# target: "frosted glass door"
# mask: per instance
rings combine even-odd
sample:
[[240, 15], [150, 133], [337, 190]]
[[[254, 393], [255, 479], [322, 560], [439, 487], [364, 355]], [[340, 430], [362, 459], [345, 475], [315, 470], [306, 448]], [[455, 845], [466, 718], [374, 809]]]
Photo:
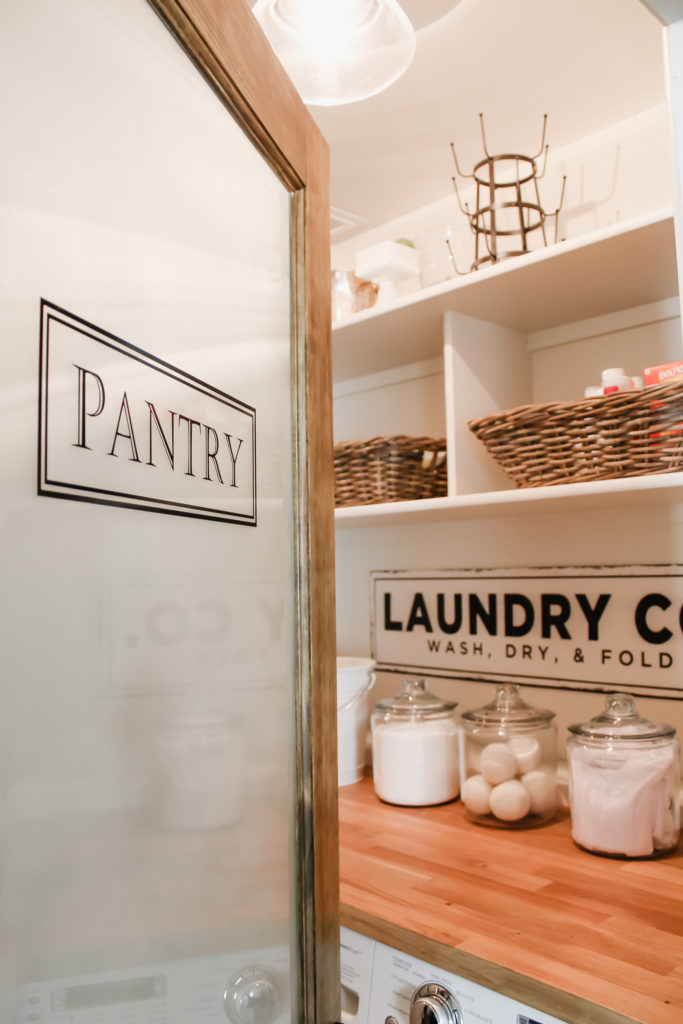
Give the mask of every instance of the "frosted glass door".
[[0, 430], [3, 487], [0, 500], [2, 669], [0, 723], [2, 1021], [98, 1022], [283, 1021], [300, 1019], [290, 978], [298, 950], [292, 918], [293, 882], [295, 620], [290, 315], [290, 194], [145, 0], [0, 0], [1, 123]]

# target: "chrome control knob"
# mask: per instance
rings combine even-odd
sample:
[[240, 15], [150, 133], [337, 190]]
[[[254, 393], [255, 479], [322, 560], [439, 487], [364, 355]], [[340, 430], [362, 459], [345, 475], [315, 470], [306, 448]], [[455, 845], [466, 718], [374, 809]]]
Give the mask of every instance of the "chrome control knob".
[[435, 982], [429, 982], [418, 987], [412, 994], [410, 1008], [410, 1024], [463, 1024], [462, 1011], [456, 998], [447, 988]]
[[242, 968], [229, 978], [224, 994], [223, 1003], [225, 1014], [232, 1024], [272, 1024], [285, 1006], [285, 979], [275, 971], [265, 966], [249, 966]]

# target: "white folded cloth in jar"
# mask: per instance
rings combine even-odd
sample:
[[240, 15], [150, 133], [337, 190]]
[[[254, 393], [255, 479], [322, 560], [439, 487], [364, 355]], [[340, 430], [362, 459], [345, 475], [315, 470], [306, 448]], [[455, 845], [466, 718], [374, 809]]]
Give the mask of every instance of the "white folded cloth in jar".
[[576, 747], [569, 755], [572, 837], [582, 846], [591, 850], [634, 857], [651, 855], [654, 851], [670, 849], [677, 841], [681, 814], [676, 800], [675, 767], [673, 748], [624, 749], [621, 743], [618, 748], [597, 750], [589, 747]]

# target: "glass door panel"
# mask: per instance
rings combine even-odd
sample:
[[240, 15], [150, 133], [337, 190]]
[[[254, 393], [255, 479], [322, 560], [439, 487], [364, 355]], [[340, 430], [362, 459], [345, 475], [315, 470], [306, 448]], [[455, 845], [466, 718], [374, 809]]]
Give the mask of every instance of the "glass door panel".
[[298, 1020], [294, 964], [299, 950], [293, 921], [295, 777], [294, 701], [295, 621], [289, 193], [145, 0], [3, 0], [0, 4], [2, 136], [0, 239], [2, 244], [0, 409], [3, 483], [0, 505], [2, 659], [0, 792], [2, 863], [0, 918], [2, 1020], [96, 1022]]

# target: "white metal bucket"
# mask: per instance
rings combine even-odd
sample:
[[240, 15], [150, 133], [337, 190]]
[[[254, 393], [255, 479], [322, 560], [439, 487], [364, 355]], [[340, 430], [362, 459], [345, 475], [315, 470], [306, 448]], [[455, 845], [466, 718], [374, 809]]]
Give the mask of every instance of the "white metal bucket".
[[375, 681], [374, 660], [370, 659], [350, 657], [337, 657], [337, 729], [338, 751], [338, 785], [343, 786], [357, 782], [364, 776], [366, 740], [369, 719], [368, 694]]

